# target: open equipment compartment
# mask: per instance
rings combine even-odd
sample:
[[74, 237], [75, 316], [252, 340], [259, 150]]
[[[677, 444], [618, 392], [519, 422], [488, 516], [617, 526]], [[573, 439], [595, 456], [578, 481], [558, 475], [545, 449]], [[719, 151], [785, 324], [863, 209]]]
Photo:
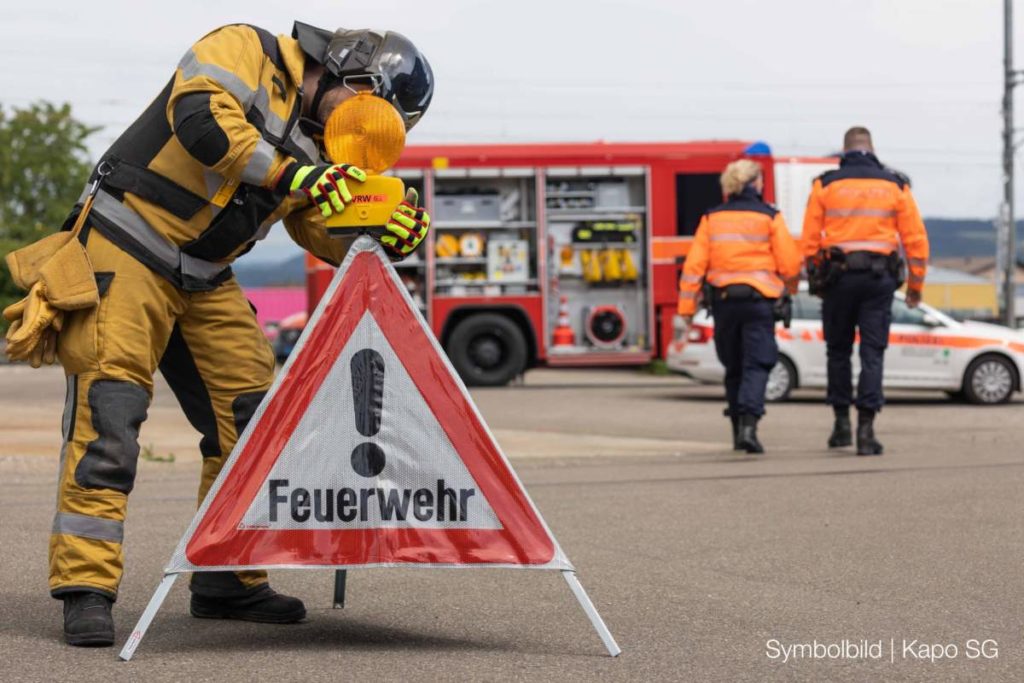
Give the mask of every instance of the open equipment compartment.
[[[652, 342], [650, 331], [647, 226], [647, 173], [641, 166], [606, 167], [553, 167], [546, 170], [544, 198], [547, 243], [549, 352], [552, 362], [596, 355], [649, 353]], [[566, 323], [573, 333], [567, 336]]]
[[533, 168], [474, 168], [436, 170], [434, 174], [433, 209], [435, 292], [438, 296], [496, 296], [523, 295], [538, 292], [537, 252], [536, 175]]

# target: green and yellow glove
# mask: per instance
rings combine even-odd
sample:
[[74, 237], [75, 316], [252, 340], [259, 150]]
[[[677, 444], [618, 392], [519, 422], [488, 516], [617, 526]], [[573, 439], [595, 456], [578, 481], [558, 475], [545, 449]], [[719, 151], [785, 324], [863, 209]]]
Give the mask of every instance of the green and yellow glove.
[[274, 185], [274, 191], [281, 193], [286, 193], [294, 197], [305, 196], [318, 207], [325, 218], [337, 213], [341, 213], [352, 200], [352, 195], [346, 184], [346, 180], [366, 181], [366, 173], [357, 167], [347, 164], [325, 165], [301, 165], [296, 161], [284, 167]]
[[386, 226], [386, 233], [380, 237], [380, 241], [392, 260], [399, 261], [412, 254], [422, 242], [428, 233], [430, 224], [430, 217], [423, 207], [417, 206], [419, 201], [418, 192], [413, 188], [409, 188], [404, 201], [395, 210]]

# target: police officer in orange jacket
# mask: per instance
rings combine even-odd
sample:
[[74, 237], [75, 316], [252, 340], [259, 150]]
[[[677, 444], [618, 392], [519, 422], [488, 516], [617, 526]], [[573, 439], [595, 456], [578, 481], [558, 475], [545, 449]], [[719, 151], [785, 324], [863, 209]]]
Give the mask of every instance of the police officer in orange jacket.
[[883, 406], [882, 378], [884, 353], [888, 343], [893, 294], [902, 284], [904, 264], [900, 254], [901, 243], [908, 269], [906, 303], [913, 308], [920, 302], [929, 252], [927, 235], [906, 177], [885, 168], [875, 156], [870, 132], [861, 126], [846, 131], [840, 168], [824, 174], [814, 181], [804, 220], [802, 244], [812, 288], [823, 297], [823, 324], [827, 348], [828, 386], [827, 402], [834, 408], [835, 422], [828, 444], [830, 448], [849, 446], [852, 442], [849, 408], [853, 401], [851, 359], [853, 345], [859, 328], [861, 369], [857, 390], [858, 425], [856, 434], [858, 455], [881, 455], [883, 447], [874, 436], [874, 418]]
[[729, 415], [733, 426], [734, 449], [754, 453], [764, 452], [755, 428], [764, 411], [764, 396], [769, 373], [778, 360], [778, 350], [775, 338], [775, 305], [787, 290], [795, 291], [801, 268], [800, 252], [779, 211], [762, 200], [763, 179], [760, 165], [750, 160], [739, 160], [728, 165], [721, 177], [721, 184], [727, 201], [705, 213], [699, 225], [681, 277], [678, 311], [688, 324], [693, 318], [704, 280], [711, 286], [711, 306], [714, 319], [716, 352], [726, 370], [725, 381]]

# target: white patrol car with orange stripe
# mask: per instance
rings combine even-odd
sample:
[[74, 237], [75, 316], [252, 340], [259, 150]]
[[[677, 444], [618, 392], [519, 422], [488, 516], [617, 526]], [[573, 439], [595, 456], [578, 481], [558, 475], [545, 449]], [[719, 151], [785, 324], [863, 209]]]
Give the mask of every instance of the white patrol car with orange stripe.
[[[958, 322], [923, 303], [915, 310], [905, 304], [902, 292], [897, 292], [893, 305], [889, 347], [885, 359], [884, 386], [888, 389], [928, 389], [943, 390], [953, 397], [980, 404], [997, 404], [1009, 401], [1015, 391], [1021, 391], [1021, 378], [1024, 373], [1024, 333], [1000, 326], [970, 321]], [[776, 332], [780, 357], [770, 376], [765, 398], [771, 401], [785, 400], [794, 388], [825, 388], [827, 384], [826, 350], [821, 319], [821, 300], [806, 292], [806, 283], [802, 283], [800, 292], [794, 298], [793, 320], [789, 330], [777, 325]], [[707, 309], [698, 312], [689, 328], [683, 328], [681, 318], [677, 317], [675, 336], [668, 348], [667, 363], [671, 369], [703, 383], [722, 383], [725, 371], [716, 355], [713, 338], [713, 321]], [[853, 355], [854, 379], [859, 371], [856, 346]]]

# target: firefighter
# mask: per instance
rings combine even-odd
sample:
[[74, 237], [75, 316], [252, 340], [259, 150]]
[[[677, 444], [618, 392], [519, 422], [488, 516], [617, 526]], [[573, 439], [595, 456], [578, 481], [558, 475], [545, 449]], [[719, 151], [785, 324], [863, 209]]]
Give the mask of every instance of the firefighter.
[[[882, 166], [875, 154], [869, 130], [856, 126], [846, 131], [839, 169], [827, 172], [814, 181], [805, 216], [802, 239], [812, 290], [823, 297], [823, 324], [827, 350], [828, 389], [827, 402], [834, 410], [834, 426], [827, 445], [833, 449], [852, 445], [850, 410], [853, 399], [851, 355], [858, 330], [860, 366], [856, 400], [858, 419], [855, 448], [858, 455], [882, 455], [883, 447], [874, 434], [874, 419], [884, 404], [882, 386], [884, 353], [888, 343], [893, 295], [904, 279], [904, 267], [908, 268], [906, 304], [913, 308], [920, 302], [929, 252], [928, 238], [906, 177]], [[906, 257], [905, 266], [900, 254], [901, 244]]]
[[710, 286], [710, 307], [715, 321], [714, 334], [717, 355], [725, 368], [725, 384], [728, 407], [726, 411], [732, 422], [734, 449], [754, 453], [764, 453], [756, 431], [757, 423], [764, 414], [764, 398], [769, 373], [777, 361], [778, 351], [774, 332], [777, 307], [788, 298], [787, 292], [795, 292], [801, 269], [799, 250], [779, 211], [762, 199], [764, 183], [761, 166], [749, 159], [729, 163], [720, 179], [726, 202], [708, 211], [702, 218], [681, 275], [678, 312], [689, 325], [695, 312], [704, 281]]
[[[189, 48], [164, 89], [102, 157], [91, 179], [100, 183], [79, 236], [95, 272], [98, 305], [56, 314], [37, 284], [24, 305], [11, 310], [18, 350], [42, 341], [33, 338], [42, 326], [47, 340], [58, 327], [57, 354], [68, 376], [57, 509], [50, 539], [50, 593], [64, 602], [64, 634], [71, 645], [111, 645], [115, 637], [110, 605], [116, 600], [123, 567], [123, 526], [139, 453], [138, 434], [151, 399], [154, 373], [159, 367], [201, 440], [202, 469], [198, 497], [201, 502], [274, 378], [275, 356], [229, 266], [281, 219], [295, 242], [329, 263], [339, 265], [352, 241], [329, 239], [322, 218], [343, 210], [365, 173], [352, 165], [327, 163], [317, 140], [331, 111], [355, 92], [367, 90], [393, 104], [409, 129], [424, 115], [431, 98], [434, 80], [428, 63], [416, 47], [399, 33], [364, 30], [327, 31], [296, 22], [290, 37], [246, 25], [229, 25], [211, 32]], [[273, 592], [263, 571], [195, 573], [191, 579], [191, 615], [288, 624], [305, 618], [302, 601]], [[381, 241], [394, 260], [404, 257], [420, 244], [429, 226], [429, 216], [419, 207], [405, 202], [396, 209]]]

